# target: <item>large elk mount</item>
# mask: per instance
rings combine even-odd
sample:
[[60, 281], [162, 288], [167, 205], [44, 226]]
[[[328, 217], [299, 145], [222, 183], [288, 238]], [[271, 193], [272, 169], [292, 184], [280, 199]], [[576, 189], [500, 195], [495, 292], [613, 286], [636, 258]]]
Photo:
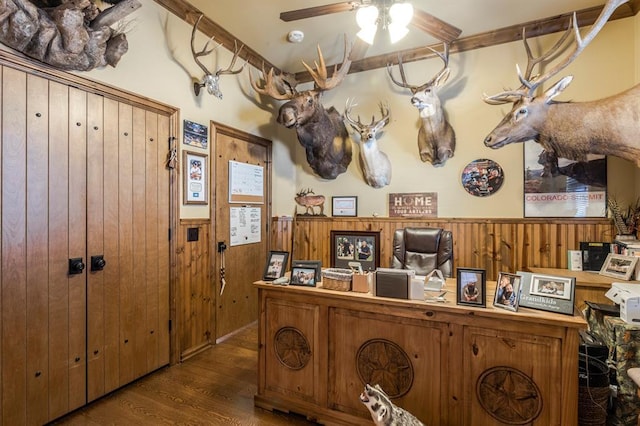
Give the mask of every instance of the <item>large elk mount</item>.
[[121, 58], [129, 50], [125, 33], [114, 29], [110, 26], [120, 21], [142, 5], [138, 0], [111, 1], [114, 5], [101, 12], [91, 0], [3, 0], [0, 4], [0, 42], [32, 58], [58, 69], [67, 70], [87, 71], [109, 65], [115, 67]]
[[[484, 101], [492, 105], [513, 104], [512, 109], [483, 141], [486, 146], [495, 149], [514, 143], [532, 140], [538, 143], [555, 158], [559, 157], [586, 163], [588, 154], [609, 155], [629, 160], [640, 167], [640, 119], [640, 85], [604, 99], [587, 102], [557, 102], [552, 100], [568, 87], [574, 77], [570, 75], [563, 77], [540, 95], [536, 93], [544, 83], [571, 64], [596, 36], [617, 8], [629, 0], [609, 0], [587, 34], [582, 36], [575, 16], [570, 20], [567, 30], [551, 49], [535, 58], [532, 52], [523, 29], [522, 36], [528, 60], [524, 74], [517, 65], [517, 71], [521, 86], [517, 89], [504, 91], [495, 95], [484, 97]], [[564, 48], [568, 39], [574, 47], [556, 64], [543, 73], [535, 75], [534, 70], [555, 59]], [[573, 33], [573, 41], [568, 37]]]

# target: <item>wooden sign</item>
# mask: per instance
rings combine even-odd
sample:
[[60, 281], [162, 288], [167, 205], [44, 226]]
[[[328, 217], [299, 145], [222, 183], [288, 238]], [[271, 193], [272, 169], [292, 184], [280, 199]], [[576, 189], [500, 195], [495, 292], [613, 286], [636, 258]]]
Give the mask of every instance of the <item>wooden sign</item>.
[[406, 217], [437, 218], [437, 193], [393, 193], [389, 194], [389, 217]]

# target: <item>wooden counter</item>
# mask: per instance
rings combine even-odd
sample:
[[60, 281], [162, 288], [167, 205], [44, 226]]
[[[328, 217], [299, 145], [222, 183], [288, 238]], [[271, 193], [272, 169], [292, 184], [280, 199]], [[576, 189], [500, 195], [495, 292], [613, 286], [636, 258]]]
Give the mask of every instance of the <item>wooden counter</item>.
[[598, 303], [612, 304], [612, 301], [605, 297], [605, 293], [610, 289], [613, 282], [637, 283], [640, 284], [640, 281], [625, 281], [601, 275], [597, 272], [593, 271], [574, 271], [566, 269], [552, 268], [543, 268], [531, 267], [526, 270], [533, 273], [564, 277], [576, 277], [575, 302], [576, 307], [581, 310], [584, 309], [586, 300]]
[[576, 425], [578, 404], [578, 329], [587, 327], [582, 317], [557, 314], [524, 308], [513, 312], [491, 306], [496, 282], [487, 282], [487, 308], [455, 305], [455, 280], [447, 280], [447, 287], [451, 290], [445, 303], [379, 298], [366, 294], [255, 282], [260, 304], [259, 332], [258, 394], [254, 397], [256, 406], [298, 413], [324, 424], [371, 424], [371, 417], [359, 398], [365, 383], [380, 384], [397, 405], [410, 411], [426, 424], [451, 425], [506, 424], [559, 425]]

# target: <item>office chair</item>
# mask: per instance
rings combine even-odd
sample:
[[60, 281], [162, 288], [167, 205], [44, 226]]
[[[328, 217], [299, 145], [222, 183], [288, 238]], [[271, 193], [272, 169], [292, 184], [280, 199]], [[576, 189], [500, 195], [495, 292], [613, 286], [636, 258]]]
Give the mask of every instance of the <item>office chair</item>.
[[409, 228], [397, 229], [394, 234], [393, 245], [393, 256], [391, 264], [391, 268], [402, 269], [411, 269], [415, 270], [417, 275], [426, 275], [436, 268], [440, 270], [445, 278], [453, 277], [453, 240], [451, 231], [446, 230], [439, 228]]

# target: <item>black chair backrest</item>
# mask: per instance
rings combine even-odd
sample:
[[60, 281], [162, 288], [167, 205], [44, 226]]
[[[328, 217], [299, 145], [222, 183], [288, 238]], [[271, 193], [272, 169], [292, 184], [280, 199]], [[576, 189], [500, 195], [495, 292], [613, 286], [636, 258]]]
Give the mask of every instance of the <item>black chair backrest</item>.
[[446, 230], [439, 228], [405, 228], [396, 230], [394, 234], [392, 268], [403, 269], [411, 269], [415, 270], [417, 275], [426, 275], [434, 269], [440, 269], [444, 277], [448, 278], [453, 276], [453, 240], [451, 231]]

